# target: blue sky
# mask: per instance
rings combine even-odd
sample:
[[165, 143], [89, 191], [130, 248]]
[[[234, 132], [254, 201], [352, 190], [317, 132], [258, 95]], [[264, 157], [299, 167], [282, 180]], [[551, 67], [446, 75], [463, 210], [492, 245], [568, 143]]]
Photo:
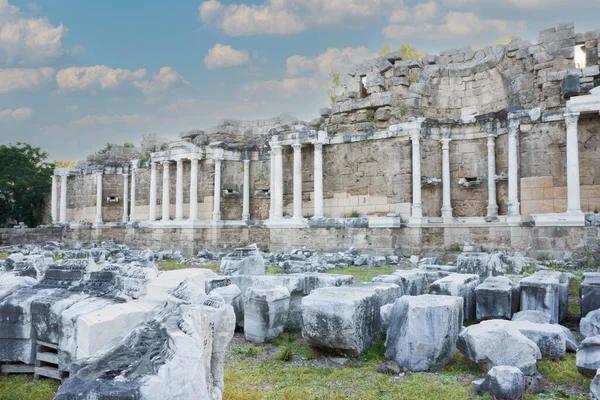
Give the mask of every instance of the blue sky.
[[172, 138], [183, 130], [208, 128], [222, 118], [248, 119], [270, 117], [285, 112], [307, 120], [317, 116], [319, 108], [327, 105], [328, 73], [333, 70], [346, 71], [353, 62], [370, 58], [387, 43], [396, 46], [406, 41], [429, 53], [470, 44], [481, 47], [509, 34], [536, 41], [538, 31], [562, 21], [575, 21], [578, 32], [600, 28], [596, 19], [600, 12], [599, 0], [288, 0], [180, 0], [173, 2], [154, 0], [40, 0], [34, 1], [0, 0], [0, 143], [25, 141], [48, 150], [51, 159], [80, 160], [108, 142], [140, 141], [143, 134], [154, 133]]

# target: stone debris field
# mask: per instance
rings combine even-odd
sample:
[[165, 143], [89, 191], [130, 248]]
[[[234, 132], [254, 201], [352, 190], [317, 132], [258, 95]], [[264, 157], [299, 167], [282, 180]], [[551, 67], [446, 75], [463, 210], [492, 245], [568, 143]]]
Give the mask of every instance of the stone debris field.
[[[556, 362], [576, 355], [573, 372], [592, 379], [589, 390], [596, 399], [600, 394], [600, 377], [595, 377], [600, 366], [600, 274], [591, 272], [575, 275], [565, 270], [580, 270], [576, 259], [540, 261], [515, 253], [484, 250], [469, 242], [447, 262], [438, 257], [405, 259], [395, 256], [370, 256], [353, 249], [339, 253], [321, 253], [305, 248], [282, 254], [263, 253], [254, 245], [225, 252], [200, 251], [193, 259], [172, 251], [135, 250], [111, 243], [66, 245], [52, 241], [42, 245], [5, 246], [0, 268], [0, 363], [3, 374], [32, 374], [36, 378], [49, 378], [61, 382], [55, 399], [224, 399], [226, 364], [231, 362], [227, 349], [232, 339], [237, 349], [261, 348], [290, 336], [289, 332], [301, 332], [302, 341], [315, 358], [343, 363], [363, 357], [384, 340], [384, 360], [374, 369], [398, 377], [439, 372], [460, 357], [465, 364], [481, 372], [481, 379], [473, 380], [469, 395], [488, 394], [500, 399], [520, 399], [524, 395], [548, 392], [544, 379], [535, 366], [542, 361]], [[377, 271], [385, 265], [387, 273], [357, 280], [354, 274], [332, 273], [347, 270]], [[572, 305], [580, 306], [581, 324], [565, 326]], [[582, 279], [574, 299], [569, 281]]]

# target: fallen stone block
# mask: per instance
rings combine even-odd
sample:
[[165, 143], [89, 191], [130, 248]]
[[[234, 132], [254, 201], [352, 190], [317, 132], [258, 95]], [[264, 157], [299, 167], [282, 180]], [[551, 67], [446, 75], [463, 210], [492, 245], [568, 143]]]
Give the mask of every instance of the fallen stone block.
[[246, 340], [256, 343], [262, 343], [269, 339], [275, 338], [283, 332], [289, 307], [290, 299], [290, 293], [285, 287], [279, 286], [271, 286], [273, 287], [253, 288], [248, 288], [245, 293], [244, 298], [244, 333]]
[[457, 347], [461, 353], [470, 360], [478, 365], [480, 369], [486, 372], [496, 366], [513, 366], [518, 368], [526, 375], [535, 375], [537, 360], [542, 358], [541, 352], [536, 344], [517, 329], [512, 328], [504, 320], [489, 320], [463, 329], [458, 338]]
[[591, 383], [590, 387], [590, 391], [592, 396], [592, 400], [600, 400], [600, 371], [597, 371]]
[[369, 283], [367, 284], [357, 284], [322, 288], [314, 290], [307, 296], [302, 299], [302, 335], [311, 345], [325, 348], [349, 354], [358, 354], [362, 353], [378, 340], [381, 335], [381, 320], [380, 309], [383, 305], [391, 303], [401, 296], [401, 289], [397, 284]]
[[495, 366], [486, 375], [484, 379], [478, 380], [472, 383], [474, 390], [480, 393], [488, 394], [497, 399], [514, 400], [520, 400], [525, 392], [525, 377], [519, 368], [512, 366]]
[[544, 311], [534, 310], [525, 310], [514, 314], [511, 321], [527, 321], [540, 324], [547, 324], [551, 323], [552, 317], [550, 314]]
[[580, 329], [581, 335], [585, 338], [600, 335], [600, 310], [595, 310], [588, 313], [586, 317], [582, 318], [580, 321]]
[[464, 301], [463, 304], [463, 315], [466, 320], [474, 320], [476, 315], [476, 309], [475, 290], [479, 283], [479, 276], [474, 274], [459, 274], [455, 273], [450, 275], [447, 277], [437, 280], [430, 285], [430, 294], [462, 297]]
[[583, 375], [591, 378], [595, 376], [599, 368], [600, 370], [600, 336], [593, 336], [585, 339], [580, 343], [576, 356], [576, 366], [579, 372]]
[[568, 309], [568, 274], [555, 271], [546, 270], [537, 272], [532, 275], [521, 280], [521, 310], [537, 310], [549, 313], [552, 317], [551, 322], [556, 323], [562, 321], [566, 318]]
[[476, 319], [479, 320], [504, 318], [509, 319], [512, 317], [513, 308], [512, 295], [512, 286], [510, 280], [506, 277], [489, 277], [480, 285], [475, 289], [476, 303]]
[[412, 371], [425, 371], [435, 368], [440, 368], [447, 364], [455, 352], [456, 341], [463, 324], [463, 297], [427, 295], [421, 296], [405, 296], [395, 301], [391, 314], [391, 320], [387, 333], [386, 346], [386, 355], [392, 359], [402, 368]]
[[198, 399], [221, 399], [223, 391], [223, 357], [225, 348], [233, 336], [235, 321], [232, 308], [226, 305], [220, 296], [207, 297], [204, 293], [204, 285], [190, 284], [170, 295], [169, 302], [157, 317], [139, 326], [113, 348], [92, 357], [81, 364], [79, 369], [59, 389], [56, 400], [94, 400], [102, 398], [109, 394], [111, 399], [141, 399], [148, 400], [174, 398], [187, 400]]
[[261, 275], [266, 273], [264, 260], [255, 244], [242, 248], [238, 248], [236, 249], [221, 260], [220, 270], [223, 274], [232, 276], [243, 275]]
[[579, 291], [581, 316], [583, 318], [587, 316], [591, 312], [600, 309], [600, 273], [584, 273], [582, 279]]
[[411, 270], [398, 270], [394, 271], [392, 275], [399, 276], [401, 280], [401, 284], [400, 285], [403, 289], [403, 294], [405, 295], [416, 296], [426, 294], [427, 290], [427, 277], [421, 273], [421, 271], [417, 269]]

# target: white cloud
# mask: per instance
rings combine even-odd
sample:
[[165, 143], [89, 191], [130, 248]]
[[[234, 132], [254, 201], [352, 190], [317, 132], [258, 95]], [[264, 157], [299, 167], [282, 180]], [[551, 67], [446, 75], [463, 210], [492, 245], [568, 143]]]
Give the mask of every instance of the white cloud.
[[469, 36], [489, 32], [493, 32], [499, 34], [510, 34], [517, 35], [526, 31], [526, 23], [523, 21], [515, 21], [491, 19], [483, 19], [471, 12], [449, 12], [445, 18], [445, 23], [439, 27], [439, 31], [442, 35], [461, 36]]
[[323, 53], [312, 59], [309, 59], [304, 56], [296, 55], [289, 57], [286, 62], [286, 74], [289, 76], [298, 76], [307, 73], [315, 73], [319, 76], [326, 77], [333, 71], [345, 73], [354, 65], [376, 56], [375, 54], [370, 51], [365, 47], [353, 48], [349, 47], [344, 49], [330, 48]]
[[382, 16], [393, 12], [402, 3], [397, 0], [267, 0], [260, 4], [251, 5], [235, 4], [225, 5], [215, 0], [210, 0], [202, 3], [199, 9], [199, 18], [205, 26], [220, 28], [229, 36], [274, 35], [290, 35], [299, 33], [313, 27], [343, 26], [355, 29], [366, 24], [376, 24]]
[[158, 74], [153, 75], [152, 80], [136, 81], [133, 82], [133, 86], [141, 90], [145, 95], [149, 96], [161, 92], [166, 91], [176, 85], [183, 84], [188, 84], [188, 82], [171, 67], [162, 67]]
[[9, 4], [7, 0], [0, 0], [0, 63], [24, 65], [39, 63], [62, 56], [72, 51], [78, 51], [78, 49], [72, 50], [64, 49], [62, 41], [68, 30], [62, 24], [57, 26], [52, 24], [45, 18], [29, 18], [16, 7]]
[[269, 96], [285, 98], [294, 97], [302, 94], [308, 91], [317, 91], [322, 92], [323, 90], [324, 80], [310, 77], [305, 78], [291, 78], [280, 80], [259, 81], [246, 84], [242, 86], [242, 91], [247, 95], [252, 95], [268, 93]]
[[229, 45], [224, 45], [216, 43], [213, 48], [209, 49], [208, 54], [204, 59], [205, 66], [209, 69], [234, 67], [246, 64], [250, 61], [250, 56], [248, 52], [244, 50], [238, 50]]
[[[433, 6], [429, 2], [414, 7], [407, 16], [391, 14], [389, 21], [391, 23], [382, 30], [384, 36], [389, 39], [396, 40], [404, 40], [411, 37], [421, 37], [429, 39], [442, 39], [487, 35], [518, 35], [527, 32], [527, 25], [525, 21], [519, 21], [495, 19], [484, 19], [471, 12], [463, 12], [451, 11], [445, 14], [442, 19], [436, 18], [436, 14], [432, 14], [435, 8], [437, 14], [437, 5]], [[412, 23], [420, 19], [422, 23]]]
[[30, 108], [19, 108], [17, 109], [8, 109], [0, 111], [0, 120], [11, 118], [17, 120], [22, 120], [30, 118], [33, 114], [33, 110]]
[[86, 115], [80, 119], [69, 122], [71, 125], [82, 126], [97, 126], [122, 125], [135, 126], [150, 123], [156, 120], [156, 117], [152, 116], [143, 116], [136, 114], [130, 115], [103, 115], [99, 116], [91, 115]]
[[126, 69], [113, 69], [104, 65], [97, 65], [88, 67], [72, 67], [61, 70], [56, 74], [56, 79], [59, 89], [64, 90], [83, 90], [100, 87], [102, 89], [114, 88], [124, 81], [130, 81], [143, 78], [147, 72], [144, 68], [134, 71]]
[[22, 68], [11, 68], [6, 69], [0, 69], [0, 93], [6, 93], [21, 90], [31, 90], [51, 81], [54, 75], [54, 68], [48, 68], [30, 69]]
[[65, 111], [68, 112], [74, 112], [79, 110], [79, 106], [77, 105], [69, 105], [65, 107]]

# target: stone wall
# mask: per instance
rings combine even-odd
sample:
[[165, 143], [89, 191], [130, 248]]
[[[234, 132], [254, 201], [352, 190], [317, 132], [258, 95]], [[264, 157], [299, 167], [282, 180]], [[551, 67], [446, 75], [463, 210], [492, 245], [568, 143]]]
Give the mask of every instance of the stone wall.
[[[346, 79], [344, 91], [336, 100], [331, 109], [323, 110], [321, 119], [313, 121], [316, 126], [323, 127], [330, 133], [361, 132], [383, 129], [390, 124], [403, 122], [412, 116], [422, 116], [432, 118], [470, 119], [472, 115], [479, 115], [500, 110], [509, 106], [521, 106], [528, 109], [538, 107], [544, 110], [557, 110], [565, 106], [566, 102], [561, 93], [561, 81], [568, 74], [578, 75], [581, 80], [581, 95], [586, 93], [594, 86], [593, 82], [600, 74], [598, 54], [600, 30], [576, 34], [574, 23], [564, 23], [539, 33], [538, 42], [533, 44], [516, 38], [510, 44], [490, 46], [480, 49], [465, 48], [448, 50], [436, 55], [428, 55], [421, 60], [405, 59], [401, 53], [396, 51], [366, 62], [356, 67]], [[576, 45], [583, 45], [587, 55], [587, 67], [577, 69], [574, 58]]]
[[526, 252], [534, 257], [539, 254], [557, 256], [566, 251], [584, 255], [599, 247], [599, 228], [594, 226], [577, 228], [573, 227], [531, 227], [481, 226], [483, 227], [423, 228], [322, 228], [288, 229], [249, 228], [245, 227], [193, 229], [178, 228], [166, 229], [141, 228], [137, 229], [110, 227], [100, 229], [72, 230], [66, 228], [0, 229], [3, 244], [43, 243], [47, 240], [72, 242], [81, 241], [110, 241], [127, 244], [135, 248], [151, 248], [157, 250], [178, 250], [189, 256], [204, 248], [223, 251], [256, 242], [263, 251], [284, 252], [304, 246], [324, 252], [344, 251], [351, 247], [368, 254], [393, 254], [402, 256], [439, 254], [456, 245], [462, 245], [466, 241], [474, 241], [489, 249], [502, 249]]

